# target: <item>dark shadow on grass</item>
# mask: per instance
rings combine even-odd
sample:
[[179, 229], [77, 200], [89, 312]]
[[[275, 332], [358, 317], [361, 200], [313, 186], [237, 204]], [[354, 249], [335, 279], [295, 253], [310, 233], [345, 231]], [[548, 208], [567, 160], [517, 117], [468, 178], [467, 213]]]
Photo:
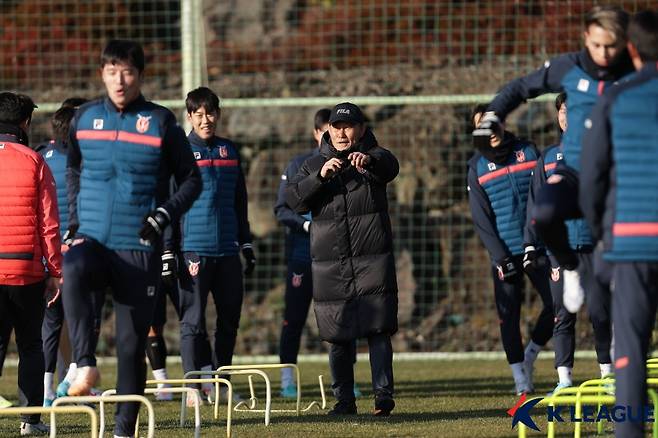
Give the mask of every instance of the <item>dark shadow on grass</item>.
[[[396, 383], [396, 394], [403, 397], [410, 396], [431, 396], [431, 397], [451, 395], [467, 398], [479, 398], [495, 396], [514, 397], [513, 384], [511, 377], [509, 379], [503, 378], [492, 379], [478, 378], [437, 379], [421, 382], [404, 382]], [[542, 395], [553, 389], [554, 383], [542, 380], [535, 382], [535, 394]]]
[[[397, 424], [416, 422], [423, 422], [457, 420], [462, 420], [472, 418], [504, 418], [506, 415], [504, 410], [494, 409], [477, 409], [473, 410], [448, 411], [436, 412], [413, 412], [415, 413], [403, 412], [397, 413], [394, 411], [390, 417], [376, 417], [369, 412], [365, 412], [352, 416], [330, 416], [325, 413], [302, 414], [298, 417], [293, 415], [287, 416], [272, 414], [271, 421], [273, 425], [279, 423], [300, 424], [307, 423], [311, 424], [324, 423], [339, 423], [354, 422], [380, 424], [378, 423]], [[263, 424], [262, 414], [250, 414], [254, 417], [234, 417], [233, 423], [235, 425]]]
[[470, 378], [468, 379], [440, 379], [430, 380], [422, 382], [402, 383], [396, 385], [396, 393], [405, 396], [431, 396], [452, 395], [480, 397], [484, 395], [507, 394], [512, 393], [513, 383], [504, 379], [486, 379]]

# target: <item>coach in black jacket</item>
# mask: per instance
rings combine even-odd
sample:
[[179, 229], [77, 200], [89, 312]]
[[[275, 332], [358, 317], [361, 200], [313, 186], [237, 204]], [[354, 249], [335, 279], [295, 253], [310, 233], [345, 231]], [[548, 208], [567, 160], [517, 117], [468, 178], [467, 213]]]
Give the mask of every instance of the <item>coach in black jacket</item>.
[[306, 160], [287, 188], [286, 196], [288, 205], [300, 214], [311, 212], [313, 223], [311, 227], [311, 247], [314, 308], [321, 338], [331, 343], [330, 358], [334, 394], [338, 402], [329, 415], [356, 414], [356, 408], [353, 390], [353, 372], [354, 338], [368, 337], [375, 403], [375, 415], [389, 415], [394, 406], [393, 395], [392, 350], [390, 338], [397, 330], [397, 286], [390, 220], [385, 186], [397, 176], [399, 169], [398, 161], [388, 150], [379, 147], [373, 133], [364, 125], [364, 118], [359, 108], [351, 103], [341, 103], [332, 109], [329, 131], [323, 136], [319, 155]]

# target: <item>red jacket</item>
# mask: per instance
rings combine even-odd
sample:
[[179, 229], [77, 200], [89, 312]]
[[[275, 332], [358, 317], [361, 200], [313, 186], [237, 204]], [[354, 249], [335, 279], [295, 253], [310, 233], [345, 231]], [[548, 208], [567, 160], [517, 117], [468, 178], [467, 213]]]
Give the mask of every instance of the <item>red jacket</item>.
[[27, 147], [15, 142], [14, 136], [0, 135], [0, 285], [25, 285], [44, 280], [46, 273], [46, 267], [52, 277], [61, 278], [62, 257], [60, 246], [60, 238], [56, 191], [53, 176], [40, 155]]

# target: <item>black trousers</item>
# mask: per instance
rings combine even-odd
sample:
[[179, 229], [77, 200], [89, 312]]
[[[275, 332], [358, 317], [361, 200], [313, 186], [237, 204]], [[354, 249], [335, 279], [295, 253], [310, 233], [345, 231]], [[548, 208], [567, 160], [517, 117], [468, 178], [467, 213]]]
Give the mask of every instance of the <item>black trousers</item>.
[[[45, 289], [45, 283], [41, 281], [33, 284], [18, 286], [0, 285], [0, 321], [5, 321], [14, 328], [19, 357], [18, 376], [19, 401], [21, 406], [43, 406], [43, 388], [44, 358], [42, 349], [41, 328], [45, 305], [44, 293]], [[22, 415], [22, 422], [37, 423], [40, 418], [40, 414]]]
[[11, 336], [12, 326], [9, 320], [5, 319], [0, 319], [0, 375], [1, 377], [8, 347], [8, 345]]
[[593, 330], [598, 364], [612, 363], [610, 351], [612, 339], [612, 324], [611, 295], [610, 286], [612, 279], [613, 266], [602, 259], [602, 254], [598, 249], [590, 253], [578, 253], [579, 263], [578, 269], [585, 292], [586, 306]]
[[239, 324], [244, 292], [242, 266], [239, 255], [220, 257], [199, 257], [194, 253], [185, 252], [182, 257], [186, 269], [181, 269], [179, 285], [180, 301], [181, 337], [180, 346], [184, 372], [196, 370], [210, 363], [210, 351], [205, 314], [208, 296], [211, 291], [215, 303], [216, 317], [216, 327], [214, 343], [215, 353], [214, 367], [231, 365]]
[[[616, 342], [615, 349], [616, 405], [629, 406], [636, 417], [643, 407], [647, 405], [646, 361], [658, 304], [658, 262], [647, 263], [626, 262], [614, 264], [614, 274], [615, 290], [613, 294], [613, 321], [615, 336], [620, 342]], [[644, 423], [628, 421], [616, 423], [615, 430], [615, 437], [632, 438], [644, 436]]]
[[565, 269], [576, 269], [578, 262], [576, 254], [569, 244], [568, 233], [565, 221], [571, 219], [583, 218], [578, 202], [579, 179], [575, 172], [567, 168], [562, 168], [555, 172], [564, 177], [560, 182], [552, 184], [544, 184], [539, 191], [532, 213], [532, 217], [535, 222], [535, 229], [550, 252], [555, 258], [560, 266]]
[[[117, 394], [143, 394], [146, 376], [144, 354], [149, 326], [151, 321], [156, 297], [156, 288], [161, 269], [161, 261], [158, 252], [111, 250], [95, 241], [87, 240], [70, 248], [65, 257], [64, 272], [63, 302], [73, 349], [74, 358], [79, 367], [96, 366], [95, 351], [96, 344], [95, 327], [94, 291], [111, 287], [116, 321], [116, 344], [118, 361]], [[115, 434], [122, 436], [133, 434], [139, 406], [138, 402], [118, 403], [115, 418]]]
[[[42, 333], [43, 347], [45, 366], [45, 372], [55, 373], [58, 359], [58, 351], [61, 333], [65, 317], [64, 314], [63, 300], [61, 298], [49, 307], [45, 308], [44, 318], [42, 326]], [[95, 344], [97, 344], [102, 318], [102, 309], [104, 302], [104, 291], [95, 291], [93, 294], [95, 314], [95, 328], [94, 332], [95, 338]]]
[[281, 331], [279, 355], [281, 363], [297, 363], [297, 358], [299, 351], [302, 332], [306, 322], [310, 305], [312, 300], [313, 285], [310, 261], [289, 260], [286, 284], [284, 318]]
[[180, 315], [180, 309], [178, 285], [166, 286], [160, 282], [158, 288], [156, 302], [151, 325], [155, 327], [161, 327], [165, 325], [167, 321], [167, 296], [172, 303], [177, 314]]
[[[513, 261], [519, 274], [510, 281], [499, 280], [496, 267], [492, 268], [496, 306], [500, 323], [501, 336], [508, 363], [516, 363], [524, 361], [524, 352], [520, 329], [520, 318], [524, 286], [522, 263], [522, 256], [514, 256]], [[539, 294], [543, 305], [542, 310], [538, 317], [531, 335], [532, 341], [541, 346], [545, 345], [552, 336], [554, 319], [549, 278], [550, 265], [547, 261], [541, 267], [528, 276], [532, 284]]]
[[[373, 391], [376, 397], [393, 397], [394, 389], [393, 368], [392, 364], [393, 356], [390, 334], [378, 334], [367, 337], [368, 341]], [[329, 363], [332, 375], [332, 387], [335, 397], [338, 401], [355, 402], [354, 389], [354, 363], [356, 355], [356, 341], [349, 341], [344, 343], [331, 343], [329, 354]]]
[[555, 318], [554, 319], [553, 340], [555, 356], [555, 369], [562, 366], [572, 368], [574, 363], [576, 314], [568, 312], [563, 304], [563, 286], [562, 271], [557, 262], [551, 256], [551, 280], [550, 284]]
[[[577, 252], [578, 270], [586, 295], [586, 306], [593, 330], [598, 364], [612, 363], [610, 352], [612, 337], [610, 278], [606, 278], [605, 273], [612, 273], [612, 266], [603, 260], [601, 254], [598, 250], [593, 252]], [[552, 278], [558, 277], [559, 283], [551, 282], [555, 315], [556, 315], [554, 331], [555, 367], [564, 366], [573, 367], [574, 360], [576, 315], [569, 312], [564, 308], [563, 303], [562, 273], [560, 268], [553, 267]]]

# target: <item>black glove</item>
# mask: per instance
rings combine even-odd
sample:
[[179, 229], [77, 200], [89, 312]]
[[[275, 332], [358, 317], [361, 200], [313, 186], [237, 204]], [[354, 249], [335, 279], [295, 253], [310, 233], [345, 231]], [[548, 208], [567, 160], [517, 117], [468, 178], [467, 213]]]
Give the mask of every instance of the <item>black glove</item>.
[[474, 145], [477, 149], [487, 149], [490, 145], [490, 137], [493, 135], [497, 135], [502, 138], [503, 134], [503, 130], [501, 122], [497, 115], [493, 112], [490, 111], [485, 113], [482, 117], [476, 129], [472, 132]]
[[143, 226], [139, 233], [140, 243], [147, 246], [152, 246], [160, 239], [165, 229], [171, 223], [170, 215], [165, 209], [160, 207], [146, 216], [143, 221]]
[[61, 242], [70, 247], [75, 239], [79, 226], [77, 225], [71, 225], [67, 230], [63, 236], [62, 240], [63, 241]]
[[256, 258], [251, 244], [247, 243], [242, 246], [242, 254], [245, 260], [244, 275], [250, 275], [254, 271], [256, 264]]
[[162, 262], [162, 266], [161, 279], [164, 286], [169, 288], [174, 286], [175, 282], [178, 277], [178, 268], [177, 259], [175, 253], [171, 251], [166, 251], [161, 255]]
[[498, 278], [502, 281], [513, 283], [516, 279], [518, 272], [512, 259], [508, 257], [501, 262], [496, 266], [497, 270]]
[[525, 250], [522, 263], [523, 265], [523, 270], [529, 275], [536, 271], [540, 266], [546, 262], [544, 254], [540, 251], [536, 250], [534, 246], [529, 245], [525, 247]]

